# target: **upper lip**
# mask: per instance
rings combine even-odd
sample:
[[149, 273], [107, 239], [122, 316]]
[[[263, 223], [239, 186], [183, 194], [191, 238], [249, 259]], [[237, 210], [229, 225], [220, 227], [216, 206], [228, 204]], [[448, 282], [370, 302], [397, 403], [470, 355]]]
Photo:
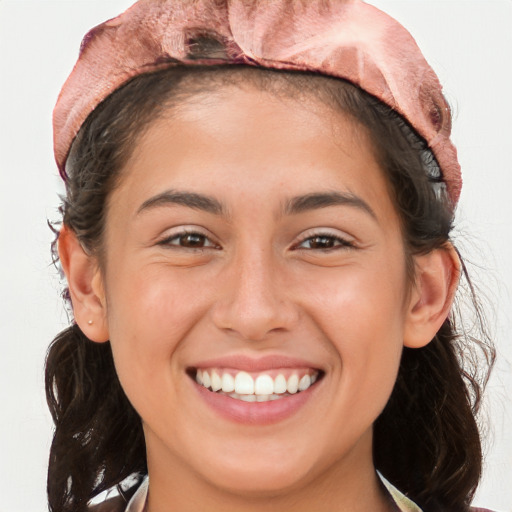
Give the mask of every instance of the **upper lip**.
[[281, 355], [268, 355], [256, 358], [251, 357], [244, 355], [238, 355], [234, 354], [228, 356], [211, 359], [199, 362], [192, 367], [197, 369], [218, 368], [231, 368], [248, 372], [258, 372], [268, 370], [284, 368], [306, 368], [321, 369], [310, 361], [293, 357]]

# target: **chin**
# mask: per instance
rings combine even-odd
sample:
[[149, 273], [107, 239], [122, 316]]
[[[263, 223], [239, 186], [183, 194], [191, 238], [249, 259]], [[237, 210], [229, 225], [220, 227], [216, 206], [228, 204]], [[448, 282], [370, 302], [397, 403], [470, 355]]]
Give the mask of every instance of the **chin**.
[[244, 464], [245, 467], [232, 468], [229, 470], [224, 466], [217, 471], [212, 476], [211, 483], [217, 487], [233, 494], [256, 498], [268, 498], [280, 496], [302, 485], [308, 473], [286, 465], [279, 468], [267, 462], [263, 467], [256, 467], [250, 468], [246, 467], [249, 463]]
[[216, 487], [235, 494], [267, 497], [280, 494], [304, 484], [315, 465], [311, 447], [306, 448], [307, 443], [299, 443], [297, 449], [297, 443], [287, 443], [283, 439], [266, 440], [251, 438], [244, 440], [240, 439], [229, 442], [225, 440], [217, 445], [219, 450], [200, 450], [203, 462], [199, 468], [202, 477]]

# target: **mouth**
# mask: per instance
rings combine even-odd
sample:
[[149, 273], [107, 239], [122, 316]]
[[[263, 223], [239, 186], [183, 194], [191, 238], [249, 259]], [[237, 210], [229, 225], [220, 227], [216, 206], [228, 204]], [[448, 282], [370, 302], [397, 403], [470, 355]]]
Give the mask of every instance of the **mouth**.
[[197, 407], [202, 403], [217, 416], [236, 423], [251, 426], [260, 426], [274, 424], [296, 415], [302, 410], [306, 413], [312, 414], [311, 407], [306, 405], [319, 403], [309, 398], [317, 395], [326, 374], [323, 370], [308, 361], [277, 354], [252, 358], [242, 354], [233, 354], [228, 356], [201, 362], [187, 368], [188, 379], [199, 399]]
[[188, 368], [187, 373], [200, 386], [209, 392], [224, 396], [234, 400], [245, 402], [255, 402], [260, 403], [285, 399], [304, 392], [311, 388], [315, 383], [322, 379], [324, 372], [320, 370], [311, 368], [289, 368], [273, 369], [256, 372], [251, 372], [230, 368], [209, 367], [211, 368]]

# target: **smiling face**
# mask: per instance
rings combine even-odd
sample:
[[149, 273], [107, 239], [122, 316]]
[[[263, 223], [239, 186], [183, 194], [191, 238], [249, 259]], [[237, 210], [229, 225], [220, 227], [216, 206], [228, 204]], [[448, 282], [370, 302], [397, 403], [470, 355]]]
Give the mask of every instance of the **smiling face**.
[[[233, 87], [195, 98], [171, 115], [155, 121], [138, 143], [108, 204], [102, 274], [108, 332], [121, 385], [143, 420], [151, 482], [190, 482], [253, 497], [296, 491], [331, 481], [358, 482], [372, 473], [372, 424], [385, 405], [394, 385], [401, 354], [409, 297], [404, 250], [399, 222], [383, 175], [364, 132], [351, 120], [314, 101], [299, 103], [250, 88]], [[252, 384], [260, 378], [255, 391], [264, 397], [252, 402]], [[301, 380], [303, 390], [294, 394], [293, 378]]]

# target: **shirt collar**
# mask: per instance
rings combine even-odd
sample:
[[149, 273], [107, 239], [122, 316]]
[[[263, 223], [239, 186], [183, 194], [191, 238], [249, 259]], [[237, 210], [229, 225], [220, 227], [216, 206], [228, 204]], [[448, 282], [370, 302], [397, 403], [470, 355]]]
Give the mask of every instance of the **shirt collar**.
[[131, 499], [127, 507], [125, 512], [143, 512], [146, 501], [148, 491], [149, 481], [148, 475], [146, 476], [136, 492]]
[[401, 512], [422, 512], [422, 510], [411, 500], [402, 493], [395, 487], [378, 471], [377, 472], [378, 475], [400, 511]]

